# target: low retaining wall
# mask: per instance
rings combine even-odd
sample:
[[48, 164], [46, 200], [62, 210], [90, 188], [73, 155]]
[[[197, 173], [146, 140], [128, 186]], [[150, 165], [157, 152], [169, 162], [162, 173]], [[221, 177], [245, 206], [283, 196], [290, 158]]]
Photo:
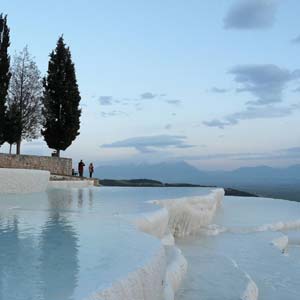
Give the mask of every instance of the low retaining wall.
[[48, 171], [34, 170], [14, 169], [10, 169], [0, 168], [0, 194], [19, 194], [39, 192], [44, 192], [47, 188], [49, 180], [50, 174]]
[[54, 188], [55, 189], [59, 189], [78, 188], [84, 188], [94, 186], [94, 181], [92, 180], [80, 180], [82, 181], [76, 180], [64, 180], [60, 181], [56, 180], [58, 181], [49, 181], [48, 185], [48, 189]]
[[44, 170], [48, 171], [52, 174], [68, 175], [72, 175], [72, 159], [68, 158], [50, 157], [44, 156], [22, 155], [12, 155], [0, 153], [0, 168], [28, 169]]

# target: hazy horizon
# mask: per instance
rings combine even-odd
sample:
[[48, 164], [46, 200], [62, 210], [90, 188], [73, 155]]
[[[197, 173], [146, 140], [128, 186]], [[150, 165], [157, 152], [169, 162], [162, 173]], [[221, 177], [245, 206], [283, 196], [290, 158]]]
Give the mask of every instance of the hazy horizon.
[[[232, 170], [240, 167], [266, 165], [274, 167], [283, 167], [300, 163], [300, 64], [299, 60], [300, 36], [299, 1], [259, 0], [201, 1], [177, 2], [156, 0], [149, 2], [135, 0], [128, 3], [121, 1], [72, 1], [72, 4], [55, 0], [48, 2], [33, 0], [25, 2], [18, 0], [2, 3], [1, 12], [8, 15], [11, 38], [10, 56], [27, 45], [41, 71], [45, 76], [50, 52], [55, 47], [58, 37], [62, 34], [72, 53], [82, 98], [81, 134], [62, 156], [72, 157], [75, 165], [78, 160], [93, 161], [99, 164], [114, 162], [137, 162], [154, 163], [162, 161], [184, 161], [203, 170]], [[41, 139], [28, 143], [23, 142], [22, 153], [27, 154], [48, 155], [52, 153]], [[7, 146], [2, 146], [0, 152], [7, 152]]]

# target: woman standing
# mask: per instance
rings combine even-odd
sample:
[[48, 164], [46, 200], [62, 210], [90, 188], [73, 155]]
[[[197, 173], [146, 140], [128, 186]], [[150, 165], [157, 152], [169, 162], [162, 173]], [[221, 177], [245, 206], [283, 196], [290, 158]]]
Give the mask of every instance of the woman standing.
[[94, 168], [93, 163], [90, 163], [89, 166], [89, 171], [90, 177], [91, 179], [94, 171]]

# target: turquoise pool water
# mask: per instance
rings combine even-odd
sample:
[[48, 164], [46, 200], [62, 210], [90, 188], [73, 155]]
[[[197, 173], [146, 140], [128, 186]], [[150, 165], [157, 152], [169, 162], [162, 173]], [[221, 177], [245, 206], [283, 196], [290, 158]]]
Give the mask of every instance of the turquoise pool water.
[[160, 242], [155, 238], [138, 231], [124, 220], [123, 215], [155, 210], [159, 208], [146, 202], [150, 200], [208, 193], [206, 189], [148, 188], [91, 188], [89, 189], [53, 190], [43, 193], [28, 195], [0, 195], [0, 300], [76, 300], [83, 299], [92, 293], [103, 288], [141, 266], [155, 253], [160, 246]]
[[[27, 195], [0, 195], [0, 300], [79, 300], [87, 298], [92, 293], [107, 287], [117, 280], [146, 264], [162, 245], [158, 239], [136, 230], [128, 221], [132, 215], [148, 212], [153, 212], [160, 209], [148, 201], [209, 194], [210, 189], [196, 188], [90, 188], [86, 189], [51, 190], [46, 193]], [[259, 290], [259, 300], [300, 300], [299, 280], [300, 272], [300, 203], [260, 198], [225, 197], [223, 204], [218, 210], [212, 224], [205, 226], [199, 235], [179, 239], [175, 242], [181, 248], [189, 263], [188, 272], [183, 285], [177, 293], [177, 300], [257, 299], [252, 297], [242, 298], [251, 278]], [[272, 245], [272, 241], [287, 235], [289, 243], [283, 251]]]

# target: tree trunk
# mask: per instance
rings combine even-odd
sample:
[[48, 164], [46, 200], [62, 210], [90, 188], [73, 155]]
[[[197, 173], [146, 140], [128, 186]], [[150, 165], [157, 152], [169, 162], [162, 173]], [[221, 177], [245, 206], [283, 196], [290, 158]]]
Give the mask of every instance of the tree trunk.
[[12, 144], [10, 144], [9, 153], [11, 156], [12, 148]]
[[60, 150], [58, 149], [56, 149], [57, 155], [57, 157], [60, 157]]
[[16, 154], [19, 155], [20, 155], [21, 145], [21, 141], [18, 141], [16, 145]]

